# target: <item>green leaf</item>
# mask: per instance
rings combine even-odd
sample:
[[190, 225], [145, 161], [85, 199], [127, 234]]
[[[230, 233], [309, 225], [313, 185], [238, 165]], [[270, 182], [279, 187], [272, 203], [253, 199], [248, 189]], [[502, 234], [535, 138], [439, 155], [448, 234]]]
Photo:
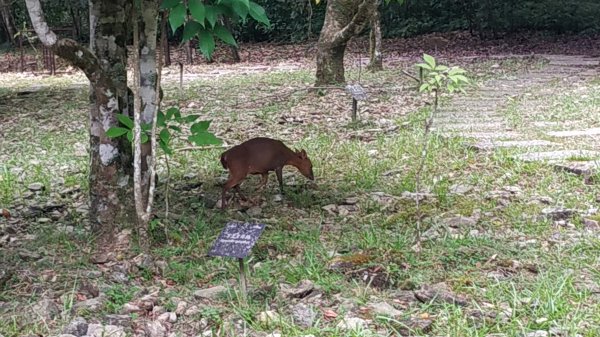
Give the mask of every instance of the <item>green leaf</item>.
[[121, 136], [125, 134], [129, 131], [129, 129], [120, 127], [110, 127], [106, 132], [107, 137], [112, 138], [116, 138]]
[[194, 19], [204, 27], [205, 19], [206, 18], [205, 7], [201, 0], [189, 0], [189, 9], [191, 14]]
[[222, 140], [218, 138], [213, 134], [207, 131], [203, 132], [197, 133], [188, 137], [188, 140], [199, 146], [208, 145], [212, 145], [221, 144]]
[[199, 46], [200, 50], [205, 57], [210, 60], [213, 52], [214, 52], [215, 48], [215, 43], [214, 38], [211, 32], [206, 30], [201, 30], [199, 33]]
[[218, 7], [214, 6], [206, 6], [205, 9], [205, 13], [206, 19], [210, 24], [213, 28], [214, 27], [217, 21], [220, 11]]
[[211, 120], [206, 120], [208, 121], [201, 121], [192, 125], [190, 128], [190, 130], [193, 134], [202, 132], [206, 132], [210, 126], [211, 122]]
[[133, 142], [133, 131], [131, 130], [130, 129], [127, 133], [127, 139], [130, 141], [128, 142]]
[[432, 68], [430, 69], [434, 69], [436, 65], [435, 59], [431, 56], [427, 54], [424, 54], [423, 57], [424, 61]]
[[180, 132], [178, 133], [182, 132], [182, 129], [181, 128], [177, 126], [171, 126], [173, 125], [167, 127], [170, 129], [178, 132]]
[[456, 67], [451, 67], [449, 71], [449, 75], [463, 74], [467, 72], [463, 69]]
[[238, 16], [245, 22], [249, 12], [249, 0], [226, 0], [228, 1], [224, 1], [224, 4], [232, 9], [234, 13]]
[[430, 87], [428, 83], [424, 83], [420, 86], [419, 91], [422, 92], [430, 89], [428, 88]]
[[466, 82], [464, 83], [469, 83], [469, 79], [466, 76], [462, 75], [454, 75], [453, 77], [457, 79], [459, 81]]
[[188, 115], [181, 120], [186, 123], [191, 123], [197, 120], [200, 116], [198, 115]]
[[176, 107], [172, 107], [168, 109], [166, 113], [166, 118], [167, 120], [171, 120], [179, 111], [180, 110]]
[[168, 155], [171, 155], [173, 152], [169, 146], [161, 141], [160, 140], [159, 145], [164, 152]]
[[181, 3], [181, 0], [162, 0], [160, 8], [163, 9], [170, 9]]
[[186, 7], [181, 3], [180, 3], [170, 11], [169, 16], [169, 21], [173, 32], [174, 32], [185, 22], [186, 12]]
[[151, 130], [152, 125], [149, 123], [141, 123], [141, 125], [140, 126], [142, 131], [147, 131]]
[[226, 43], [233, 46], [237, 46], [237, 44], [232, 34], [223, 26], [219, 24], [219, 25], [215, 26], [213, 30], [213, 33], [219, 38]]
[[164, 130], [163, 128], [159, 134], [159, 136], [160, 140], [166, 144], [169, 144], [171, 137], [169, 130], [165, 128]]
[[249, 5], [249, 13], [251, 17], [255, 19], [255, 20], [264, 24], [268, 27], [270, 27], [270, 22], [266, 14], [264, 9], [259, 5], [256, 3], [250, 0]]
[[117, 114], [116, 116], [118, 121], [125, 126], [130, 129], [133, 129], [134, 125], [133, 121], [130, 117], [123, 114]]
[[141, 133], [141, 142], [142, 144], [146, 143], [149, 139], [148, 135], [145, 133]]
[[439, 65], [434, 69], [437, 71], [444, 71], [448, 70], [448, 67], [444, 65]]
[[423, 63], [418, 63], [420, 64], [416, 64], [416, 66], [421, 68], [429, 70], [433, 70], [433, 69], [430, 65]]
[[161, 111], [159, 110], [157, 113], [157, 127], [165, 127], [166, 125], [166, 118], [165, 114]]
[[187, 41], [193, 38], [202, 28], [201, 24], [197, 22], [194, 20], [188, 20], [185, 25], [183, 33], [182, 38], [183, 41]]

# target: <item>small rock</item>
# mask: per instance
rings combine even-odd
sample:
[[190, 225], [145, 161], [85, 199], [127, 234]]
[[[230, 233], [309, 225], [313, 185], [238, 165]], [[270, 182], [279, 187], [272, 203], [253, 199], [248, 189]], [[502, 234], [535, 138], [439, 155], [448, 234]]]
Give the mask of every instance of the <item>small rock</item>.
[[37, 221], [39, 223], [48, 223], [52, 221], [50, 218], [49, 218], [41, 217], [43, 218], [38, 218]]
[[177, 320], [177, 315], [173, 312], [166, 312], [158, 316], [157, 320], [160, 322], [164, 322], [175, 323]]
[[254, 207], [250, 207], [246, 212], [247, 215], [251, 217], [257, 217], [261, 215], [262, 213], [262, 208], [261, 208], [257, 206], [252, 206]]
[[296, 286], [292, 287], [286, 284], [279, 284], [280, 292], [284, 297], [289, 298], [302, 298], [306, 297], [309, 293], [313, 291], [314, 287], [314, 283], [309, 280], [301, 280]]
[[161, 306], [154, 306], [152, 309], [152, 315], [154, 316], [158, 316], [166, 312], [165, 308]]
[[450, 194], [463, 195], [469, 192], [473, 189], [472, 186], [467, 185], [455, 184], [451, 186], [450, 185], [449, 192]]
[[129, 315], [110, 314], [105, 316], [105, 322], [110, 325], [122, 326], [127, 328], [131, 327], [132, 323], [132, 317]]
[[177, 315], [181, 315], [185, 313], [187, 308], [188, 308], [188, 303], [184, 301], [180, 301], [179, 303], [178, 301], [175, 312]]
[[111, 280], [112, 280], [118, 283], [122, 283], [123, 284], [128, 282], [128, 276], [125, 274], [121, 272], [115, 272], [111, 274]]
[[552, 220], [556, 221], [561, 220], [566, 220], [571, 217], [574, 213], [575, 211], [571, 209], [560, 207], [551, 207], [547, 208], [543, 208], [542, 213], [544, 216], [550, 217]]
[[186, 309], [184, 315], [187, 316], [192, 316], [197, 314], [200, 313], [200, 310], [198, 306], [194, 305]]
[[283, 196], [280, 194], [275, 194], [273, 197], [273, 201], [275, 202], [279, 202], [283, 201]]
[[41, 183], [37, 182], [35, 183], [31, 183], [33, 184], [28, 185], [28, 189], [33, 192], [35, 192], [45, 190], [45, 186]]
[[330, 205], [323, 206], [322, 209], [326, 211], [330, 214], [332, 215], [336, 215], [337, 207], [337, 205], [333, 204], [328, 204]]
[[77, 337], [77, 336], [70, 334], [61, 334], [56, 337]]
[[599, 222], [596, 220], [591, 219], [587, 218], [584, 218], [583, 223], [584, 223], [584, 227], [586, 230], [595, 231], [599, 230], [600, 228]]
[[219, 294], [228, 291], [226, 290], [228, 289], [223, 286], [217, 286], [209, 288], [194, 291], [194, 297], [198, 299], [216, 299]]
[[315, 311], [307, 305], [303, 303], [299, 303], [291, 308], [291, 315], [295, 324], [303, 328], [307, 328], [312, 327], [317, 315]]
[[452, 227], [456, 228], [465, 227], [474, 227], [477, 223], [479, 219], [479, 216], [475, 215], [471, 217], [459, 216], [453, 217], [443, 220], [446, 225]]
[[153, 259], [150, 255], [146, 254], [139, 254], [138, 256], [134, 257], [133, 262], [137, 267], [144, 269], [149, 269], [153, 264]]
[[158, 321], [146, 321], [144, 325], [144, 330], [146, 334], [147, 337], [164, 337], [167, 335], [167, 331], [165, 327]]
[[122, 326], [108, 325], [104, 326], [100, 324], [89, 324], [88, 329], [87, 336], [94, 337], [108, 337], [106, 336], [115, 337], [126, 337], [126, 334]]
[[77, 317], [71, 321], [63, 330], [63, 334], [70, 334], [79, 337], [84, 336], [87, 332], [88, 328], [88, 324], [86, 320], [81, 317]]
[[127, 304], [124, 304], [121, 310], [121, 313], [126, 314], [137, 313], [143, 310], [138, 306], [134, 304], [130, 303], [125, 303]]
[[19, 250], [18, 255], [23, 261], [35, 261], [40, 259], [41, 258], [40, 254], [26, 250], [22, 249], [24, 250]]
[[344, 204], [347, 205], [354, 205], [358, 203], [359, 199], [356, 197], [348, 197], [344, 200]]
[[49, 299], [43, 299], [38, 302], [32, 307], [32, 311], [34, 315], [34, 319], [36, 322], [39, 317], [43, 320], [51, 320], [59, 316], [60, 312], [58, 305]]
[[344, 317], [337, 325], [336, 327], [342, 330], [361, 330], [365, 328], [366, 326], [366, 321], [360, 318], [356, 317]]
[[369, 308], [374, 314], [379, 315], [391, 317], [396, 317], [402, 315], [402, 312], [396, 309], [389, 304], [385, 302], [377, 302], [379, 303], [375, 303], [369, 304]]
[[456, 295], [451, 292], [446, 284], [442, 282], [431, 286], [424, 285], [421, 289], [414, 292], [416, 298], [422, 302], [427, 303], [431, 301], [448, 303], [463, 306], [467, 305], [466, 299], [460, 296]]
[[525, 333], [525, 337], [546, 337], [548, 336], [548, 332], [543, 330], [538, 330], [536, 331], [527, 333], [526, 335]]
[[259, 322], [264, 324], [268, 326], [269, 325], [273, 323], [281, 321], [280, 320], [280, 315], [277, 313], [273, 311], [264, 311], [259, 313], [257, 319]]
[[80, 302], [75, 303], [72, 310], [76, 313], [82, 312], [90, 312], [92, 313], [101, 311], [104, 307], [104, 302], [102, 298], [96, 297], [98, 298], [93, 298]]

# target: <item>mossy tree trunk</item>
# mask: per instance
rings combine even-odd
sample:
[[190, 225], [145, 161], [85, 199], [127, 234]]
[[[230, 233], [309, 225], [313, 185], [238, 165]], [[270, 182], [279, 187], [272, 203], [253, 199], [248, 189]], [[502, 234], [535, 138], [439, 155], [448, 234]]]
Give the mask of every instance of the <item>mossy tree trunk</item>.
[[369, 39], [370, 43], [370, 60], [369, 64], [367, 68], [372, 71], [378, 71], [383, 70], [383, 65], [382, 60], [383, 58], [381, 48], [382, 48], [382, 44], [381, 23], [379, 9], [380, 0], [378, 0], [376, 5], [377, 7], [372, 13], [370, 20], [370, 24], [371, 28]]
[[344, 65], [344, 55], [348, 41], [353, 37], [361, 33], [370, 19], [372, 11], [377, 9], [377, 0], [329, 0], [327, 4], [325, 20], [317, 45], [317, 57], [316, 86], [336, 84], [345, 84]]
[[134, 211], [132, 185], [132, 162], [131, 145], [125, 140], [112, 139], [106, 136], [106, 132], [110, 127], [119, 125], [115, 114], [120, 113], [131, 115], [129, 108], [130, 95], [127, 86], [126, 20], [128, 20], [125, 0], [104, 1], [98, 0], [90, 0], [90, 48], [85, 47], [70, 39], [59, 38], [48, 28], [39, 0], [26, 0], [28, 11], [34, 28], [41, 42], [52, 49], [55, 53], [83, 71], [91, 83], [89, 124], [90, 130], [90, 170], [89, 174], [90, 202], [90, 221], [94, 232], [100, 236], [99, 244], [111, 242], [119, 230], [132, 225], [134, 220]]

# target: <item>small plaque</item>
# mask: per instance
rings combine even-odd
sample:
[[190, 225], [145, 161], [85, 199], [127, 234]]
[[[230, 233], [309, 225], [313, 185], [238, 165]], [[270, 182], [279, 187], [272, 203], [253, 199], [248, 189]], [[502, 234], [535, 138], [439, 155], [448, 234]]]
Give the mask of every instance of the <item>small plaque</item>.
[[220, 256], [242, 258], [246, 257], [262, 233], [265, 227], [265, 224], [259, 224], [235, 222], [228, 222], [226, 226], [219, 236], [208, 254], [211, 256]]
[[359, 84], [352, 85], [348, 84], [345, 88], [348, 93], [356, 100], [365, 100], [367, 99], [367, 95], [363, 87]]

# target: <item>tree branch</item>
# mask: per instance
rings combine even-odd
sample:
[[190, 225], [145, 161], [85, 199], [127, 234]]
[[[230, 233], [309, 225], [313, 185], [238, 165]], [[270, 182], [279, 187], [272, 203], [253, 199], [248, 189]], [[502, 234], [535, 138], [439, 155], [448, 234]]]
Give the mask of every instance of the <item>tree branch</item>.
[[367, 18], [369, 18], [371, 13], [374, 8], [374, 3], [376, 6], [376, 0], [363, 0], [361, 4], [359, 5], [356, 13], [352, 19], [347, 25], [334, 35], [333, 41], [335, 45], [336, 44], [342, 43], [348, 40], [353, 36], [360, 34], [365, 27], [368, 22]]
[[83, 47], [73, 39], [59, 38], [48, 26], [39, 0], [26, 0], [26, 5], [35, 31], [43, 45], [53, 50], [55, 54], [71, 63], [74, 66], [82, 70], [88, 79], [93, 83], [97, 83], [102, 80], [110, 81], [110, 78], [103, 78], [102, 72], [98, 58], [88, 49]]

